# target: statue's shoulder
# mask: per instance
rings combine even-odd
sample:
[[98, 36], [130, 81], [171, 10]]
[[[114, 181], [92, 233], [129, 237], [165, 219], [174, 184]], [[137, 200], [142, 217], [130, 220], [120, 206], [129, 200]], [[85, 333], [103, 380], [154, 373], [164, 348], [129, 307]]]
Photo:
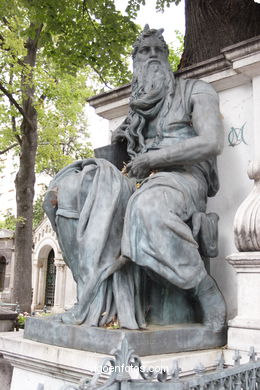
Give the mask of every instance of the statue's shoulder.
[[178, 77], [174, 77], [176, 78], [176, 83], [180, 84], [180, 89], [187, 95], [190, 97], [191, 95], [200, 94], [208, 94], [218, 97], [217, 93], [212, 85], [202, 80], [198, 79], [185, 79], [179, 76]]
[[204, 81], [197, 79], [185, 79], [181, 77], [175, 77], [175, 88], [182, 101], [182, 104], [184, 108], [185, 113], [190, 114], [193, 110], [194, 104], [196, 101], [196, 97], [200, 95], [210, 96], [214, 97], [217, 105], [218, 103], [218, 96], [214, 88], [208, 83]]

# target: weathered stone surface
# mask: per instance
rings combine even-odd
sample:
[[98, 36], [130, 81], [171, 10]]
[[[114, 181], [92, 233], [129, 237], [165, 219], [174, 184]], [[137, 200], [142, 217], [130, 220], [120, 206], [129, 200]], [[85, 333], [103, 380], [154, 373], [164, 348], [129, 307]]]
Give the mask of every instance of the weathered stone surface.
[[259, 303], [260, 289], [260, 252], [254, 251], [249, 252], [243, 252], [235, 253], [227, 257], [227, 260], [232, 266], [236, 272], [237, 282], [237, 304], [238, 308], [236, 317], [229, 321], [228, 336], [228, 347], [231, 349], [237, 349], [245, 351], [252, 345], [258, 354], [260, 351], [260, 307]]
[[0, 379], [1, 389], [4, 390], [9, 390], [11, 385], [12, 375], [13, 371], [13, 367], [11, 365], [7, 360], [3, 359], [2, 355], [0, 353]]
[[0, 308], [0, 332], [14, 331], [12, 330], [14, 330], [15, 322], [15, 321], [17, 317], [17, 313], [6, 309]]
[[24, 337], [38, 342], [99, 353], [112, 354], [119, 344], [123, 337], [127, 338], [129, 344], [139, 356], [157, 355], [161, 354], [214, 348], [226, 344], [226, 332], [215, 333], [203, 325], [197, 324], [185, 324], [170, 326], [151, 326], [146, 330], [111, 329], [92, 327], [68, 325], [46, 319], [33, 318], [29, 318], [26, 322]]

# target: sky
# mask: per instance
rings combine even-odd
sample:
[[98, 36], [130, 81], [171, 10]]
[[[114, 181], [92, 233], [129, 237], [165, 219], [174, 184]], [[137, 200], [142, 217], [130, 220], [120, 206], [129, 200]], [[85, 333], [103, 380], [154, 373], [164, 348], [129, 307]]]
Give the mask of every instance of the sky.
[[[143, 27], [147, 24], [149, 24], [150, 28], [164, 28], [164, 32], [163, 34], [165, 39], [168, 44], [174, 42], [175, 30], [179, 30], [183, 35], [185, 30], [184, 5], [184, 0], [178, 6], [172, 5], [168, 8], [166, 8], [164, 13], [156, 12], [155, 8], [156, 0], [146, 0], [147, 5], [142, 6], [135, 21], [137, 23]], [[87, 111], [87, 115], [88, 119], [90, 136], [93, 148], [101, 147], [109, 143], [108, 121], [97, 116], [94, 109], [88, 106]], [[116, 8], [124, 13], [126, 7], [128, 2], [127, 0], [115, 0]]]
[[[173, 4], [168, 8], [166, 6], [164, 13], [156, 12], [155, 8], [156, 0], [146, 0], [146, 5], [142, 6], [135, 21], [137, 23], [144, 27], [145, 24], [149, 24], [150, 28], [164, 28], [164, 37], [167, 43], [171, 43], [174, 39], [174, 31], [178, 30], [184, 34], [185, 27], [184, 8], [184, 0], [177, 6]], [[116, 8], [123, 13], [127, 5], [128, 1], [126, 0], [115, 0]]]

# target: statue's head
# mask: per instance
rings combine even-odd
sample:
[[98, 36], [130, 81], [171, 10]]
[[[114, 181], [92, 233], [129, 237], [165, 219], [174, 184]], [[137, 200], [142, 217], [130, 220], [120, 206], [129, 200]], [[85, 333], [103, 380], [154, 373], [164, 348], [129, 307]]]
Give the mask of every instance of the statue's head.
[[167, 61], [169, 53], [168, 47], [164, 39], [162, 34], [165, 29], [151, 29], [147, 23], [142, 32], [137, 39], [133, 46], [133, 50], [132, 55], [134, 63], [136, 60], [143, 61], [147, 60], [151, 56], [158, 56], [162, 59]]
[[149, 25], [145, 25], [144, 29], [136, 41], [133, 46], [133, 71], [132, 94], [135, 96], [145, 93], [146, 95], [150, 93], [154, 94], [154, 91], [162, 90], [166, 93], [172, 85], [173, 75], [168, 59], [169, 52], [168, 47], [164, 39], [162, 34], [164, 30], [162, 29], [150, 29]]

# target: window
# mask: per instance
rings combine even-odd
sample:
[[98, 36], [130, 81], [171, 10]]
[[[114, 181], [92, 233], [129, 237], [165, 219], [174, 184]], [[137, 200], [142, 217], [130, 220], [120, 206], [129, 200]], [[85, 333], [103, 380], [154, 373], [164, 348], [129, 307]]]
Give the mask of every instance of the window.
[[55, 285], [56, 272], [56, 268], [54, 264], [54, 252], [55, 251], [51, 250], [48, 256], [47, 270], [46, 279], [45, 298], [45, 305], [49, 307], [50, 307], [54, 305]]
[[4, 256], [0, 256], [0, 291], [3, 291], [4, 290], [5, 278], [6, 268], [7, 262], [5, 257]]

